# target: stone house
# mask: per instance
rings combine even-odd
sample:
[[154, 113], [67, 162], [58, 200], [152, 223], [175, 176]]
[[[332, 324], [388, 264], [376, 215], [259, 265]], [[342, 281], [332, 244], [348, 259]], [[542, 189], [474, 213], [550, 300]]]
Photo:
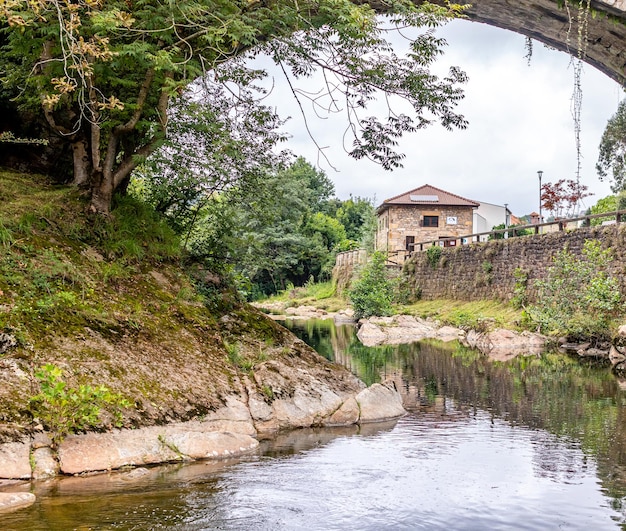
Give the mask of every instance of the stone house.
[[413, 250], [415, 244], [420, 242], [441, 240], [443, 245], [456, 245], [454, 240], [446, 241], [446, 238], [456, 238], [472, 234], [473, 230], [473, 211], [479, 207], [479, 203], [445, 191], [427, 184], [386, 200], [377, 209], [376, 249], [388, 253], [392, 262], [394, 256], [398, 258], [398, 263], [403, 262], [408, 253]]

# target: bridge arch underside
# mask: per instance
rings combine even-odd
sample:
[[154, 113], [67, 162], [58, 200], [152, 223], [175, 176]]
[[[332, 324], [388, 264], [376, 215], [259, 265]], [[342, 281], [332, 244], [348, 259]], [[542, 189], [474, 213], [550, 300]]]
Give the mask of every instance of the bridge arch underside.
[[[556, 49], [577, 55], [579, 38], [578, 3], [569, 2], [569, 11], [561, 0], [467, 0], [472, 3], [465, 13], [469, 20], [484, 23], [519, 33], [544, 43]], [[590, 1], [590, 9], [586, 16], [585, 22], [581, 23], [584, 45], [584, 61], [593, 66], [622, 85], [626, 86], [626, 0]], [[583, 0], [583, 8], [588, 4]]]

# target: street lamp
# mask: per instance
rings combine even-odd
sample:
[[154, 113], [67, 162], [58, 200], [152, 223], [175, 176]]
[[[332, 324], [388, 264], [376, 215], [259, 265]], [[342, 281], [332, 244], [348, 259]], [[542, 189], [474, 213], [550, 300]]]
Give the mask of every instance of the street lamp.
[[539, 180], [539, 223], [541, 224], [543, 220], [542, 217], [542, 197], [541, 199], [542, 193], [542, 187], [541, 183], [543, 172], [542, 170], [537, 171], [537, 172]]
[[[508, 229], [509, 222], [508, 213], [508, 203], [506, 203], [504, 204], [505, 210], [505, 220], [504, 225], [505, 229]], [[506, 239], [508, 239], [508, 232], [504, 232], [502, 236]]]

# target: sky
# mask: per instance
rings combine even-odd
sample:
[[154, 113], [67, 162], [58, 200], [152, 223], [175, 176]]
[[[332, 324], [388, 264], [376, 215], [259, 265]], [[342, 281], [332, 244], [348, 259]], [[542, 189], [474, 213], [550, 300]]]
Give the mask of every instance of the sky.
[[[469, 80], [464, 86], [465, 97], [457, 108], [469, 122], [468, 129], [449, 131], [437, 124], [402, 137], [399, 150], [406, 154], [402, 167], [389, 172], [369, 160], [354, 160], [345, 152], [343, 136], [347, 123], [343, 114], [320, 120], [305, 106], [308, 124], [315, 141], [307, 133], [299, 108], [280, 73], [263, 64], [275, 78], [274, 89], [264, 103], [274, 107], [282, 117], [290, 117], [284, 128], [290, 135], [287, 148], [322, 169], [334, 183], [337, 197], [347, 199], [350, 195], [371, 198], [377, 206], [384, 200], [427, 183], [472, 200], [508, 206], [515, 215], [521, 216], [539, 209], [539, 170], [543, 171], [542, 183], [575, 178], [577, 169], [575, 134], [571, 105], [574, 83], [574, 70], [569, 56], [534, 41], [530, 66], [527, 59], [524, 36], [484, 24], [456, 19], [437, 31], [448, 43], [433, 70], [444, 76], [450, 66], [459, 66], [468, 74]], [[584, 207], [592, 206], [599, 199], [611, 194], [609, 183], [599, 181], [595, 170], [600, 140], [608, 119], [615, 113], [624, 93], [618, 84], [586, 63], [582, 75], [581, 149], [582, 155], [581, 183], [587, 185], [594, 195], [584, 200]], [[329, 162], [320, 157], [316, 143], [323, 147]]]

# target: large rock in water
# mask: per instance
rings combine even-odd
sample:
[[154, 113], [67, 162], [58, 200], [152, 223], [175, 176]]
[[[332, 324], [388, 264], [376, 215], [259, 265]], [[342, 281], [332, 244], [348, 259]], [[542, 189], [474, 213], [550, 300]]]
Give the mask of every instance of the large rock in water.
[[357, 394], [355, 399], [359, 406], [360, 412], [359, 423], [377, 422], [396, 418], [406, 413], [402, 403], [401, 397], [395, 388], [392, 383], [385, 385], [376, 383]]
[[17, 442], [7, 443], [0, 445], [0, 478], [13, 479], [30, 479], [31, 475], [30, 456], [30, 441], [26, 442]]
[[217, 458], [226, 458], [243, 454], [256, 449], [259, 443], [249, 435], [239, 433], [209, 432], [195, 431], [190, 427], [182, 424], [142, 428], [134, 430], [120, 430], [104, 433], [91, 433], [67, 437], [61, 444], [58, 451], [61, 471], [68, 474], [116, 469], [126, 466], [136, 466], [195, 459]]
[[466, 333], [460, 329], [449, 326], [439, 327], [433, 322], [407, 315], [397, 315], [392, 317], [374, 317], [361, 321], [361, 325], [357, 333], [358, 339], [366, 346], [407, 344], [429, 338], [437, 339], [444, 341], [463, 340]]
[[465, 343], [472, 348], [476, 348], [485, 354], [491, 359], [495, 361], [507, 361], [519, 355], [537, 355], [543, 352], [546, 348], [547, 338], [540, 334], [526, 331], [519, 333], [510, 330], [502, 329], [497, 329], [491, 332], [481, 333], [470, 331], [467, 335]]

